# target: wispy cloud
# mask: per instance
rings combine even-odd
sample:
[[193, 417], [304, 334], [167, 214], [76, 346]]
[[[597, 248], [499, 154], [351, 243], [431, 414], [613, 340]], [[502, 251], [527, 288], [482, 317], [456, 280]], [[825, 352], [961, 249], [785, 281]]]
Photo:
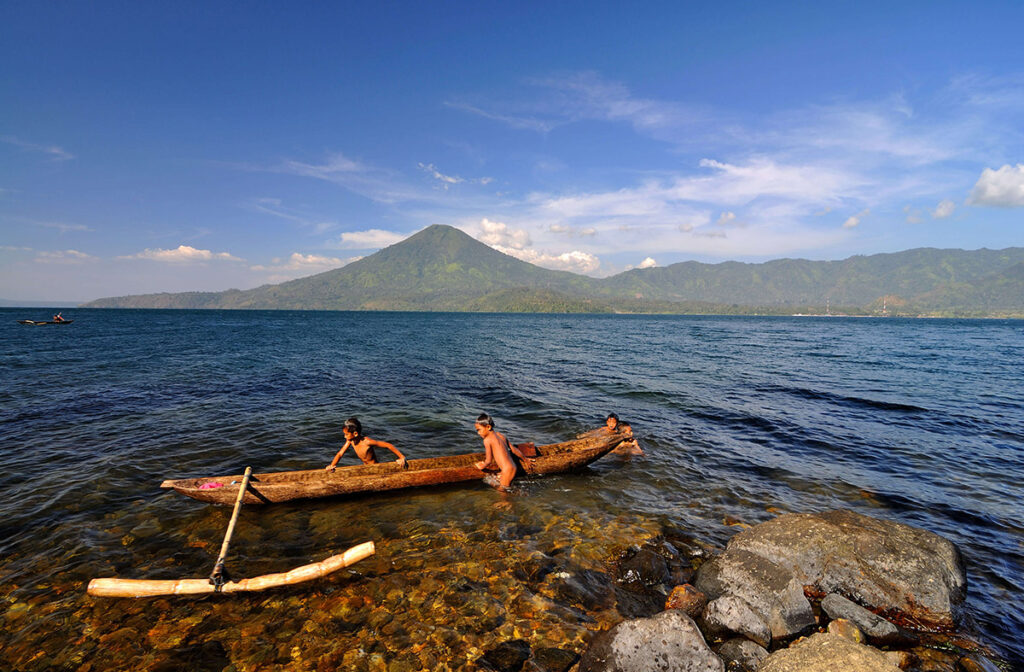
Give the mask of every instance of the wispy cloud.
[[98, 258], [88, 254], [73, 249], [52, 251], [38, 251], [35, 261], [41, 263], [78, 263], [94, 261], [98, 260]]
[[260, 198], [244, 204], [243, 208], [288, 221], [309, 229], [320, 235], [337, 227], [339, 223], [323, 218], [319, 218], [314, 215], [309, 215], [293, 208], [284, 207], [282, 200], [277, 198]]
[[451, 186], [464, 183], [486, 185], [492, 183], [494, 179], [489, 177], [473, 178], [464, 178], [457, 176], [447, 175], [440, 172], [434, 164], [425, 164], [421, 162], [417, 166], [436, 180], [441, 183], [441, 187], [446, 190]]
[[239, 262], [245, 260], [225, 252], [213, 252], [209, 250], [198, 249], [185, 245], [172, 249], [148, 249], [133, 255], [118, 256], [118, 259], [139, 259], [170, 263], [198, 263], [214, 261], [222, 261]]
[[76, 159], [75, 155], [56, 145], [46, 145], [25, 141], [13, 136], [0, 136], [0, 141], [30, 152], [45, 154], [51, 161], [60, 162]]
[[91, 232], [95, 230], [85, 225], [77, 224], [70, 224], [62, 222], [36, 222], [36, 225], [41, 227], [57, 229], [63, 234], [71, 232]]

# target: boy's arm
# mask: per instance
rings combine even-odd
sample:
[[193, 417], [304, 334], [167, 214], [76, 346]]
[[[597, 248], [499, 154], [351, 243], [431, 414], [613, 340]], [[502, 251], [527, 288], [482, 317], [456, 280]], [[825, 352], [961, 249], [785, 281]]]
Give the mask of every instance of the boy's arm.
[[406, 457], [392, 444], [384, 441], [376, 440], [371, 440], [371, 445], [375, 445], [379, 447], [386, 448], [396, 455], [398, 464], [403, 467], [406, 463]]
[[330, 464], [325, 468], [328, 471], [333, 471], [341, 457], [351, 444], [351, 442], [347, 441], [344, 445], [338, 452], [334, 457]]
[[492, 452], [491, 441], [493, 440], [493, 436], [488, 436], [488, 438], [484, 440], [485, 452], [485, 457], [484, 461], [475, 463], [478, 469], [483, 470], [492, 463]]

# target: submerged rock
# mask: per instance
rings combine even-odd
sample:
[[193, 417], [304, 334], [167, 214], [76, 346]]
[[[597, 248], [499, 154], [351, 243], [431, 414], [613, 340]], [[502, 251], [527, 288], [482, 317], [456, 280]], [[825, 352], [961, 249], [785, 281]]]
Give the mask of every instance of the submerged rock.
[[693, 620], [679, 610], [669, 610], [650, 618], [625, 621], [596, 636], [582, 657], [579, 666], [579, 672], [647, 672], [654, 669], [663, 672], [724, 672], [724, 665], [721, 659], [711, 651]]
[[899, 672], [900, 668], [894, 665], [884, 653], [874, 648], [853, 642], [833, 634], [818, 633], [810, 637], [797, 641], [789, 647], [773, 653], [757, 668], [757, 672]]
[[493, 670], [497, 672], [519, 672], [530, 655], [530, 646], [525, 640], [515, 640], [502, 643], [488, 651], [476, 661], [480, 668], [486, 670]]

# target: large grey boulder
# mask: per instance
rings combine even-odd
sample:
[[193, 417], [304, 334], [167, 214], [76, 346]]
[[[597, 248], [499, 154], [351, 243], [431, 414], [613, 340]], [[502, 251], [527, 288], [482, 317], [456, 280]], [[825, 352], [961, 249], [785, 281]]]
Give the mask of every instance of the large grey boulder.
[[791, 570], [760, 555], [740, 549], [733, 549], [730, 543], [725, 552], [701, 566], [696, 578], [695, 586], [713, 601], [725, 596], [735, 596], [743, 599], [761, 618], [770, 628], [772, 638], [783, 639], [795, 636], [816, 624], [811, 604], [804, 595], [803, 584]]
[[693, 620], [679, 610], [669, 610], [650, 618], [623, 621], [609, 630], [597, 635], [581, 658], [579, 666], [580, 672], [647, 672], [653, 670], [661, 672], [724, 672], [724, 662], [711, 651]]
[[900, 672], [900, 668], [894, 665], [886, 654], [878, 650], [832, 634], [820, 633], [798, 641], [788, 648], [777, 651], [768, 656], [756, 670], [759, 672]]
[[876, 519], [846, 509], [819, 514], [786, 514], [736, 535], [727, 545], [727, 553], [748, 552], [790, 569], [800, 583], [812, 586], [822, 593], [838, 593], [873, 610], [896, 615], [917, 627], [946, 628], [954, 625], [957, 608], [966, 597], [967, 581], [961, 553], [953, 543], [929, 531], [896, 522]]

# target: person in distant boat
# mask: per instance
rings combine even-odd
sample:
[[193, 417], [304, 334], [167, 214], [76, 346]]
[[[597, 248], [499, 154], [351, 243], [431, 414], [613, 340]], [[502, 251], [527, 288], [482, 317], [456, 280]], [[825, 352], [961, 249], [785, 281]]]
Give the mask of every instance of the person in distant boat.
[[61, 312], [58, 312], [57, 314], [53, 316], [53, 321], [56, 322], [63, 322], [66, 320], [62, 316]]
[[364, 464], [377, 464], [378, 460], [374, 451], [374, 447], [386, 448], [396, 455], [399, 466], [404, 468], [406, 464], [406, 458], [395, 446], [387, 442], [373, 439], [363, 435], [360, 421], [353, 417], [345, 421], [342, 430], [346, 442], [326, 468], [326, 471], [334, 471], [339, 460], [349, 447], [352, 447], [356, 454]]
[[624, 436], [623, 441], [614, 448], [612, 452], [618, 455], [627, 456], [640, 455], [644, 455], [644, 451], [640, 447], [637, 440], [633, 435], [630, 423], [623, 421], [618, 421], [617, 426], [618, 432]]
[[495, 429], [493, 419], [487, 413], [481, 413], [474, 424], [474, 429], [483, 440], [485, 451], [485, 460], [474, 463], [476, 467], [482, 471], [493, 463], [500, 469], [497, 487], [499, 491], [506, 492], [517, 472], [517, 465], [512, 458], [513, 454], [520, 459], [528, 459], [519, 449], [512, 445], [506, 437]]

